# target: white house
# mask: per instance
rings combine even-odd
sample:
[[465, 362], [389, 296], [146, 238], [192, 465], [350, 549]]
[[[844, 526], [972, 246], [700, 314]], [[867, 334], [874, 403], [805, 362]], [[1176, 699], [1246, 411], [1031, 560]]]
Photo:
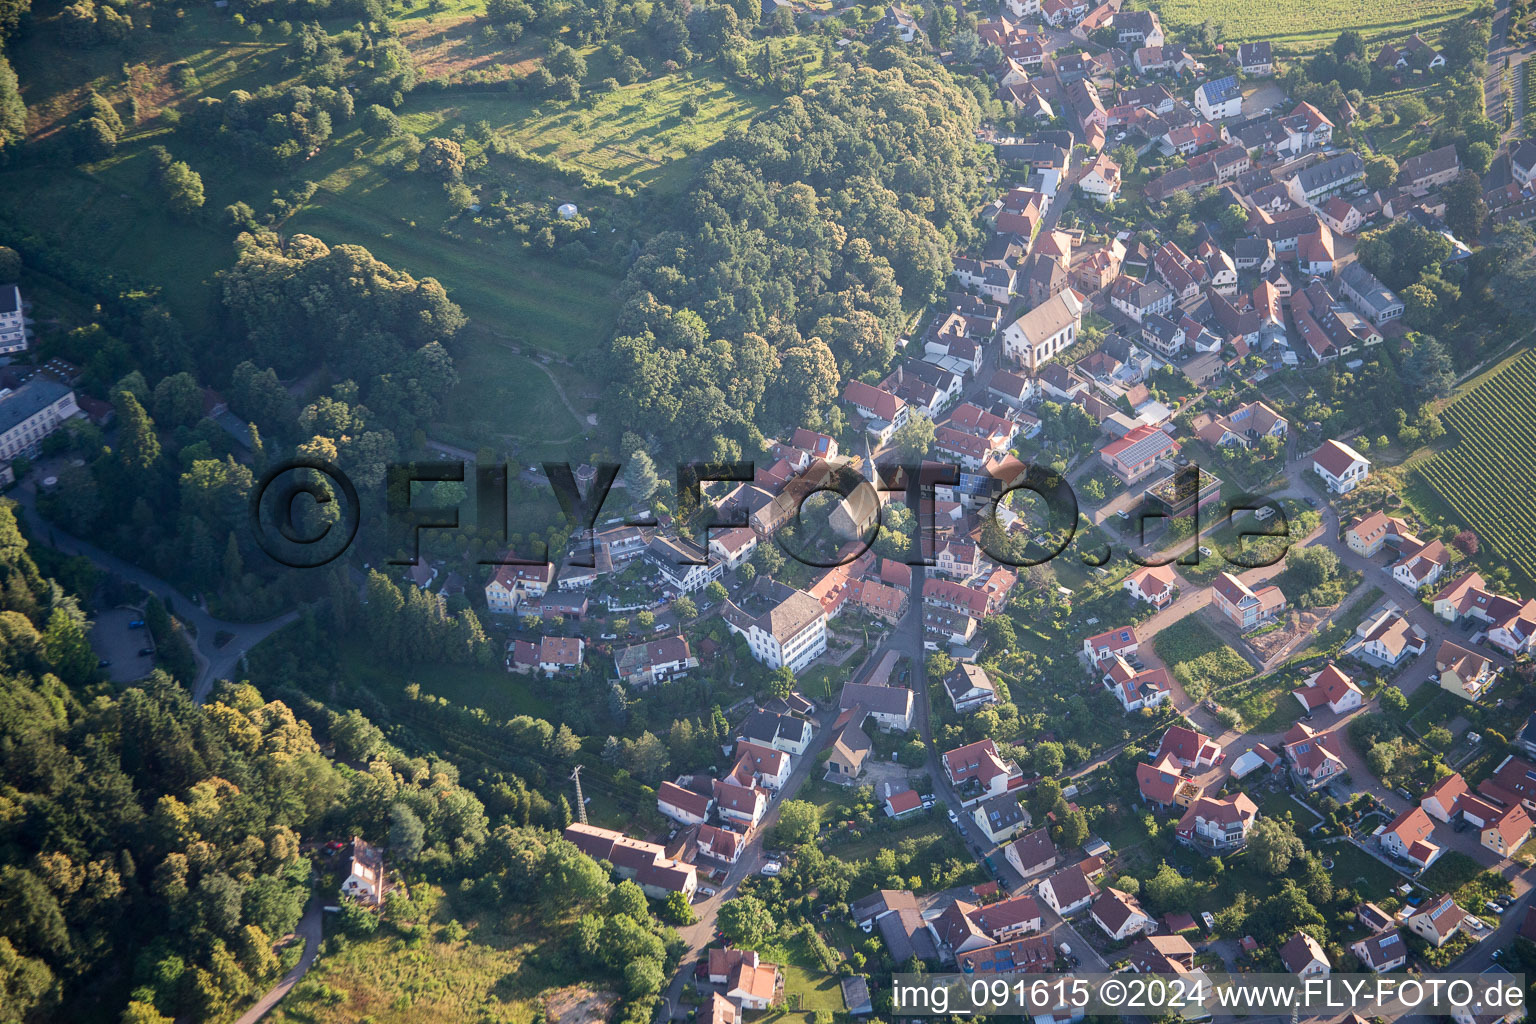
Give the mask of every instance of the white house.
[[1068, 288], [1025, 313], [1003, 330], [1004, 353], [1015, 362], [1033, 370], [1075, 342], [1081, 323], [1083, 307], [1081, 299], [1072, 289]]
[[1238, 116], [1241, 112], [1242, 96], [1241, 87], [1236, 77], [1228, 76], [1223, 78], [1204, 83], [1195, 91], [1195, 101], [1197, 109], [1202, 117], [1208, 121], [1215, 121]]
[[1333, 664], [1329, 664], [1306, 679], [1303, 686], [1292, 692], [1308, 714], [1324, 706], [1336, 714], [1346, 713], [1360, 707], [1363, 700], [1363, 693], [1350, 677]]
[[944, 678], [943, 684], [956, 712], [962, 714], [973, 712], [988, 704], [999, 702], [996, 686], [984, 669], [976, 664], [961, 662]]
[[727, 599], [721, 616], [732, 631], [745, 637], [754, 658], [773, 670], [788, 666], [792, 672], [800, 672], [827, 649], [827, 615], [820, 602], [810, 594], [773, 582], [765, 596], [778, 602], [758, 616], [752, 616]]
[[719, 561], [711, 561], [706, 552], [695, 545], [680, 538], [656, 537], [647, 547], [644, 554], [646, 561], [657, 570], [665, 582], [681, 593], [688, 593], [703, 589], [723, 575], [725, 565]]
[[1312, 468], [1332, 492], [1340, 494], [1348, 493], [1368, 478], [1371, 462], [1344, 442], [1330, 439], [1316, 450], [1312, 458]]
[[657, 798], [658, 810], [667, 817], [684, 825], [692, 825], [701, 824], [707, 821], [714, 802], [711, 796], [692, 791], [672, 782], [663, 782], [657, 789]]
[[1092, 905], [1091, 916], [1111, 940], [1122, 941], [1134, 935], [1150, 932], [1156, 927], [1156, 920], [1144, 911], [1134, 896], [1113, 888], [1105, 887]]
[[1134, 599], [1148, 603], [1160, 609], [1173, 602], [1176, 593], [1177, 577], [1172, 565], [1143, 566], [1129, 575], [1123, 583], [1123, 587]]
[[778, 791], [788, 781], [791, 771], [791, 757], [783, 751], [747, 741], [737, 743], [736, 752], [738, 765], [745, 764], [751, 771], [758, 784], [771, 791]]
[[18, 285], [0, 283], [0, 356], [25, 351], [28, 345], [22, 299]]
[[1378, 841], [1383, 850], [1393, 856], [1411, 863], [1421, 869], [1427, 869], [1441, 854], [1442, 848], [1430, 840], [1434, 826], [1428, 815], [1421, 807], [1415, 806], [1402, 813], [1379, 834]]
[[1282, 946], [1280, 950], [1281, 961], [1289, 972], [1302, 978], [1317, 977], [1328, 975], [1331, 971], [1331, 964], [1325, 952], [1315, 938], [1305, 932], [1297, 931]]
[[355, 836], [349, 872], [341, 887], [342, 896], [356, 899], [365, 904], [377, 904], [386, 892], [385, 870], [381, 851]]
[[1080, 864], [1074, 864], [1041, 881], [1037, 888], [1038, 897], [1058, 914], [1067, 917], [1089, 906], [1097, 890], [1085, 874]]

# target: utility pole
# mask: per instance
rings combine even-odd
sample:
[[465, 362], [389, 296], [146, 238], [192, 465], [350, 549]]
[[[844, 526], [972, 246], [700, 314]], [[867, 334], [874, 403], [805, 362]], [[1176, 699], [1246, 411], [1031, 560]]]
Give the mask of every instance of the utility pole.
[[571, 775], [571, 779], [575, 782], [577, 803], [577, 813], [578, 821], [582, 824], [587, 824], [587, 815], [581, 786], [580, 777], [581, 765], [576, 765]]

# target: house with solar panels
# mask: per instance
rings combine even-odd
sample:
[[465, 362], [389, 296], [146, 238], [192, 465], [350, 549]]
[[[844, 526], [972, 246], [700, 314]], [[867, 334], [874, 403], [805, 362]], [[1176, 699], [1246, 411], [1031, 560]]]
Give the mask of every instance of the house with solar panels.
[[1210, 121], [1215, 121], [1240, 116], [1242, 97], [1240, 84], [1235, 76], [1228, 76], [1202, 84], [1195, 92], [1196, 107], [1203, 118]]
[[1096, 667], [1111, 660], [1117, 655], [1129, 661], [1134, 657], [1140, 645], [1134, 627], [1124, 627], [1110, 630], [1084, 640], [1083, 652], [1092, 664]]

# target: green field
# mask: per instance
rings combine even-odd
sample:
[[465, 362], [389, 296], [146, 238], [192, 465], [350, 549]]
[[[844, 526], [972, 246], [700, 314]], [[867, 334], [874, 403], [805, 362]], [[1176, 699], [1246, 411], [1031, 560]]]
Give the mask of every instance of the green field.
[[1261, 0], [1154, 0], [1152, 5], [1168, 30], [1196, 27], [1209, 20], [1222, 27], [1224, 41], [1229, 45], [1242, 41], [1269, 40], [1280, 52], [1306, 52], [1327, 46], [1343, 29], [1357, 29], [1369, 40], [1401, 37], [1437, 26], [1471, 9], [1471, 4], [1454, 0], [1410, 0], [1385, 6], [1365, 0], [1304, 0], [1290, 4]]
[[[548, 939], [523, 923], [491, 913], [477, 921], [465, 921], [468, 937], [455, 940], [443, 930], [452, 910], [444, 902], [434, 923], [418, 927], [419, 934], [405, 939], [386, 926], [373, 937], [340, 942], [330, 938], [331, 947], [268, 1019], [277, 1022], [302, 1022], [306, 1024], [352, 1024], [363, 1019], [383, 1024], [413, 1024], [445, 1020], [495, 1020], [515, 1024], [526, 1024], [540, 1018], [539, 996], [550, 986], [558, 984], [560, 975], [542, 968], [536, 954]], [[337, 921], [328, 916], [326, 932], [334, 930]]]
[[[390, 173], [386, 162], [400, 142], [366, 136], [359, 111], [310, 159], [283, 171], [204, 145], [164, 126], [160, 111], [191, 108], [200, 98], [292, 84], [291, 48], [274, 22], [257, 39], [227, 16], [208, 8], [189, 10], [179, 32], [144, 36], [129, 65], [112, 48], [74, 49], [61, 46], [52, 11], [36, 14], [37, 28], [12, 47], [11, 58], [24, 84], [32, 138], [42, 140], [65, 127], [88, 87], [112, 100], [128, 125], [115, 155], [71, 170], [31, 165], [0, 170], [0, 214], [59, 250], [160, 294], [191, 335], [217, 327], [217, 273], [234, 262], [234, 235], [220, 211], [241, 200], [264, 214], [270, 201], [307, 181], [319, 184], [313, 198], [273, 226], [284, 234], [311, 233], [329, 244], [358, 243], [395, 268], [440, 281], [470, 319], [469, 329], [451, 346], [462, 382], [430, 436], [465, 447], [509, 447], [529, 456], [587, 435], [600, 398], [589, 377], [592, 354], [603, 351], [618, 310], [617, 293], [630, 239], [646, 233], [652, 194], [682, 189], [709, 148], [777, 102], [777, 94], [743, 89], [710, 62], [607, 91], [599, 84], [613, 72], [609, 56], [594, 46], [581, 49], [589, 67], [580, 101], [542, 101], [511, 89], [504, 78], [535, 66], [545, 41], [533, 33], [509, 46], [481, 34], [483, 0], [448, 1], [410, 7], [402, 35], [425, 79], [452, 80], [469, 71], [503, 77], [470, 89], [418, 88], [398, 111], [402, 128], [418, 137], [499, 135], [530, 155], [611, 181], [617, 189], [587, 191], [560, 171], [494, 155], [467, 179], [480, 202], [501, 196], [535, 210], [575, 201], [592, 224], [581, 236], [594, 262], [577, 265], [532, 250], [516, 230], [452, 211], [440, 181], [421, 173]], [[153, 188], [149, 148], [161, 144], [202, 174], [207, 202], [197, 215], [178, 219], [164, 211]], [[776, 60], [802, 62], [819, 78], [816, 42], [796, 37], [774, 41]], [[184, 90], [173, 85], [171, 69], [180, 61], [194, 68], [198, 80]], [[70, 317], [72, 288], [61, 286], [47, 317]], [[129, 94], [137, 98], [137, 124], [130, 114]]]
[[1536, 442], [1536, 352], [1527, 352], [1502, 367], [1472, 390], [1456, 399], [1442, 415], [1451, 442], [1432, 458], [1416, 466], [1416, 472], [1454, 512], [1464, 526], [1475, 531], [1486, 545], [1495, 549], [1526, 577], [1536, 576], [1536, 482], [1524, 457]]
[[1193, 613], [1159, 632], [1153, 642], [1154, 648], [1169, 670], [1194, 698], [1201, 698], [1214, 691], [1230, 685], [1252, 674], [1251, 666]]

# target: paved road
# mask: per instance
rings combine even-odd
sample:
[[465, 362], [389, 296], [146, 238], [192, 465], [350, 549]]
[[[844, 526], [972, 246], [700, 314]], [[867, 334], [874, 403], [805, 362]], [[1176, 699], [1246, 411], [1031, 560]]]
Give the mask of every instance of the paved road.
[[[170, 584], [157, 576], [45, 522], [37, 512], [35, 486], [28, 480], [15, 493], [19, 508], [34, 536], [45, 539], [49, 545], [65, 553], [85, 556], [100, 568], [132, 582], [170, 604], [176, 617], [195, 633], [194, 651], [200, 671], [191, 688], [194, 700], [200, 704], [207, 699], [215, 682], [229, 677], [241, 659], [255, 644], [299, 617], [296, 610], [260, 623], [240, 623], [217, 619]], [[230, 639], [220, 648], [215, 641], [220, 632], [230, 634]]]
[[307, 908], [296, 929], [296, 933], [305, 943], [304, 951], [298, 963], [271, 989], [266, 993], [237, 1020], [234, 1024], [255, 1024], [279, 1002], [308, 971], [318, 956], [322, 935], [323, 911], [318, 897], [312, 896]]

